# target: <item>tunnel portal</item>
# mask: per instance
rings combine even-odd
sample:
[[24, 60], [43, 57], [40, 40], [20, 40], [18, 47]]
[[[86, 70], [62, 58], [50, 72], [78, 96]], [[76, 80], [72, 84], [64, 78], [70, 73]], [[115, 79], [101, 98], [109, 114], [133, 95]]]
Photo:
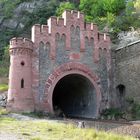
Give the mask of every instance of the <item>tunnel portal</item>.
[[52, 102], [53, 100], [53, 107], [55, 113], [58, 109], [62, 111], [67, 117], [90, 118], [95, 118], [97, 106], [96, 101], [96, 92], [94, 86], [89, 79], [79, 74], [70, 74], [66, 76], [65, 76], [58, 81], [54, 89], [53, 93], [53, 97]]

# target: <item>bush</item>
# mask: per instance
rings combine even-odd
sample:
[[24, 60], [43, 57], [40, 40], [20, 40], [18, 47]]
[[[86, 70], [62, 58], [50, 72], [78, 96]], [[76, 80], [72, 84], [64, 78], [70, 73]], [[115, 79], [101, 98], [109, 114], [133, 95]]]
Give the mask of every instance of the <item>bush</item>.
[[7, 91], [8, 89], [8, 85], [6, 84], [0, 84], [0, 92]]
[[136, 103], [134, 103], [132, 107], [131, 114], [132, 112], [132, 118], [134, 119], [138, 119], [139, 121], [140, 117], [140, 104]]
[[113, 119], [117, 120], [121, 118], [123, 118], [124, 112], [123, 113], [120, 109], [116, 108], [108, 108], [110, 109], [106, 109], [102, 111], [101, 116], [102, 116], [106, 119]]
[[135, 98], [130, 97], [126, 99], [126, 101], [128, 105], [127, 104], [128, 108], [126, 110], [126, 115], [129, 114], [130, 115], [129, 119], [134, 119], [139, 120], [140, 118], [140, 103], [137, 102], [133, 99]]

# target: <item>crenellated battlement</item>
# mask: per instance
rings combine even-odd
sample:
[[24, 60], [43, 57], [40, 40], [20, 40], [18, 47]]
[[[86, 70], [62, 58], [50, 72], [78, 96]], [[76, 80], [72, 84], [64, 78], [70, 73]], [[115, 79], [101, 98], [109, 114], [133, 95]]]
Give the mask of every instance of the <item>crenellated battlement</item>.
[[107, 45], [102, 45], [110, 43], [110, 37], [105, 33], [100, 33], [98, 30], [98, 26], [96, 25], [98, 24], [85, 22], [84, 18], [84, 14], [78, 11], [73, 11], [75, 10], [69, 11], [71, 10], [67, 10], [65, 11], [64, 11], [61, 18], [59, 17], [51, 16], [47, 21], [47, 25], [45, 25], [35, 24], [32, 28], [32, 41], [36, 44], [38, 44], [35, 46], [39, 46], [39, 43], [42, 42], [46, 43], [51, 41], [51, 47], [50, 52], [50, 56], [54, 56], [53, 57], [55, 60], [57, 44], [56, 40], [56, 34], [61, 34], [59, 35], [65, 34], [65, 40], [63, 40], [66, 45], [67, 46], [65, 46], [67, 50], [71, 50], [77, 47], [72, 47], [72, 40], [80, 39], [79, 42], [80, 51], [83, 52], [84, 52], [86, 48], [85, 45], [86, 41], [85, 39], [86, 37], [90, 38], [88, 39], [93, 38], [94, 42], [92, 45], [94, 45], [96, 49], [94, 50], [97, 51], [99, 50], [97, 49], [102, 47], [100, 46], [109, 46]]
[[81, 31], [92, 32], [96, 33], [98, 32], [98, 28], [97, 24], [93, 23], [88, 23], [84, 21], [84, 14], [78, 11], [73, 11], [75, 10], [69, 11], [71, 10], [68, 10], [64, 11], [61, 18], [60, 17], [56, 17], [54, 16], [50, 17], [47, 21], [47, 25], [45, 25], [35, 24], [32, 28], [32, 40], [34, 43], [36, 39], [38, 39], [39, 35], [40, 37], [42, 32], [44, 37], [44, 35], [47, 35], [53, 34], [55, 35], [58, 31], [61, 35], [62, 32], [68, 34], [69, 36], [69, 32], [70, 28], [72, 25], [77, 27], [78, 25]]
[[51, 28], [52, 29], [54, 27], [61, 26], [59, 27], [64, 26], [64, 19], [62, 18], [58, 18], [54, 16], [52, 17], [50, 17], [47, 21], [47, 25], [45, 25], [35, 24], [32, 28], [32, 41], [34, 41], [34, 36], [36, 35], [40, 35], [42, 32], [45, 36], [45, 34], [51, 34], [52, 32]]
[[47, 20], [48, 26], [54, 25], [52, 26], [57, 26], [57, 17], [53, 16], [51, 16], [48, 20], [48, 22]]
[[34, 42], [35, 41], [35, 37], [39, 35], [40, 37], [41, 29], [41, 25], [39, 24], [35, 24], [32, 28], [32, 41]]
[[105, 49], [110, 50], [110, 44], [111, 42], [109, 34], [105, 33], [102, 33], [98, 32], [98, 41], [99, 39], [98, 47], [101, 49]]
[[66, 26], [69, 22], [70, 21], [75, 21], [80, 20], [84, 22], [84, 14], [81, 12], [73, 10], [72, 11], [68, 10], [64, 11], [64, 13], [62, 14], [62, 18], [64, 18], [64, 25]]
[[48, 25], [41, 25], [40, 28], [41, 33], [46, 34], [48, 34], [49, 29]]
[[64, 18], [57, 18], [57, 25], [60, 26], [64, 26]]
[[109, 34], [105, 33], [103, 33], [99, 32], [99, 41], [110, 41], [110, 37]]
[[33, 48], [33, 43], [30, 39], [21, 37], [15, 38], [17, 37], [13, 38], [10, 40], [10, 49], [20, 48], [24, 48], [32, 50]]
[[97, 31], [98, 31], [98, 29], [97, 24], [93, 23], [85, 23], [85, 27], [84, 25], [86, 31], [94, 31], [92, 30]]
[[53, 16], [51, 17], [47, 20], [48, 27], [49, 25], [49, 31], [48, 29], [50, 35], [52, 31], [53, 26], [54, 27], [57, 26], [57, 17]]

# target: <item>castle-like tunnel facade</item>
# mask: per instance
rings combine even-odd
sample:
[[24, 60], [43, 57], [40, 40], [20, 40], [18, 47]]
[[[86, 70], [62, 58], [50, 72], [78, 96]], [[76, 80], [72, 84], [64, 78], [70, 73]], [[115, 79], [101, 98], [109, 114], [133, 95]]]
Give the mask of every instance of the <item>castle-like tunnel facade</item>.
[[86, 23], [84, 20], [84, 14], [77, 11], [66, 11], [62, 14], [62, 18], [52, 17], [48, 19], [47, 25], [41, 25], [37, 24], [32, 27], [32, 32], [31, 39], [21, 38], [15, 38], [11, 39], [10, 44], [10, 63], [9, 80], [8, 101], [7, 108], [13, 111], [29, 112], [36, 111], [41, 111], [53, 114], [59, 116], [75, 117], [92, 118], [97, 118], [100, 114], [101, 110], [106, 108], [109, 103], [110, 82], [111, 67], [110, 44], [110, 37], [105, 33], [100, 33], [96, 24], [90, 23]]

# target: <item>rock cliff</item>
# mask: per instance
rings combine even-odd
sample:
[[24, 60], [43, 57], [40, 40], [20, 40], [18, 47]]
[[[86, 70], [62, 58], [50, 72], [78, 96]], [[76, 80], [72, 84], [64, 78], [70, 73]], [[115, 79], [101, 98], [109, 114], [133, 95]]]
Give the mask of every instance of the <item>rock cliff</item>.
[[[6, 0], [8, 1], [1, 0], [0, 3], [0, 44], [0, 48], [5, 47], [8, 43], [10, 38], [14, 37], [15, 36], [23, 36], [30, 37], [30, 29], [33, 24], [38, 23], [45, 24], [47, 20], [47, 18], [55, 14], [55, 11], [57, 7], [58, 7], [60, 2], [64, 1], [66, 0], [13, 0], [11, 3], [11, 0]], [[69, 0], [72, 2], [79, 2], [79, 0]]]

